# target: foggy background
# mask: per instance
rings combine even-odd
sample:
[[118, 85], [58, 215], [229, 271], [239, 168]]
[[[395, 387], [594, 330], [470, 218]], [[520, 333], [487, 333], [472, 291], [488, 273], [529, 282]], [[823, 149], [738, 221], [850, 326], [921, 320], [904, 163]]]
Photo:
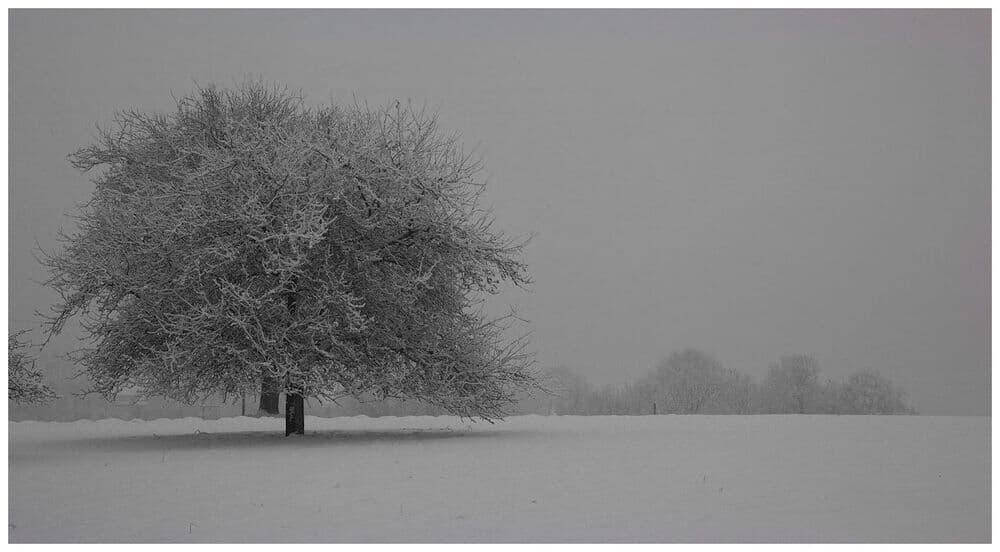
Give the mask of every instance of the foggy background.
[[[811, 354], [818, 360], [822, 378], [842, 379], [858, 369], [874, 369], [903, 388], [920, 414], [989, 414], [989, 261], [990, 11], [663, 11], [655, 12], [395, 11], [13, 11], [11, 16], [10, 328], [37, 328], [36, 310], [46, 310], [56, 296], [36, 283], [47, 275], [32, 256], [35, 242], [52, 248], [56, 229], [72, 224], [65, 215], [94, 188], [65, 158], [94, 137], [95, 123], [109, 125], [116, 109], [173, 110], [174, 99], [201, 84], [233, 85], [248, 75], [300, 88], [310, 103], [410, 99], [440, 111], [442, 122], [483, 154], [498, 225], [512, 235], [537, 234], [524, 257], [535, 280], [532, 291], [503, 293], [491, 305], [514, 304], [529, 323], [540, 368], [564, 364], [596, 384], [618, 384], [642, 376], [671, 352], [692, 346], [711, 352], [726, 366], [760, 378], [782, 354]], [[61, 381], [76, 369], [58, 356], [79, 345], [77, 326], [71, 324], [38, 358], [49, 383], [62, 392], [82, 384]]]

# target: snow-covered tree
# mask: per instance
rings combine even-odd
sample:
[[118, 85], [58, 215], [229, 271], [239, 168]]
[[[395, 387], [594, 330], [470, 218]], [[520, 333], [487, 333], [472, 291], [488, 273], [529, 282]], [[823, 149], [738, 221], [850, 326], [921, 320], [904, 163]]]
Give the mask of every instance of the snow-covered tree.
[[35, 363], [34, 359], [30, 357], [27, 351], [29, 344], [20, 338], [27, 330], [22, 330], [8, 335], [8, 381], [9, 399], [19, 403], [44, 403], [57, 398], [56, 394], [48, 387], [42, 383], [42, 375], [34, 369]]
[[482, 300], [505, 282], [521, 287], [530, 281], [520, 256], [523, 246], [494, 228], [491, 213], [480, 206], [479, 163], [463, 151], [455, 137], [442, 133], [434, 117], [401, 103], [374, 110], [361, 105], [308, 107], [298, 95], [260, 83], [247, 83], [234, 89], [204, 88], [177, 101], [176, 111], [166, 114], [128, 110], [117, 114], [114, 127], [71, 156], [75, 168], [97, 172], [93, 197], [79, 210], [75, 234], [63, 235], [64, 249], [46, 257], [52, 274], [49, 284], [62, 295], [47, 324], [50, 334], [59, 332], [69, 317], [77, 315], [96, 341], [76, 357], [93, 382], [93, 390], [111, 398], [126, 385], [188, 403], [219, 392], [235, 396], [260, 390], [286, 393], [286, 431], [302, 433], [303, 398], [334, 400], [344, 396], [418, 399], [460, 415], [490, 420], [503, 416], [516, 393], [535, 384], [525, 340], [508, 336], [514, 314], [488, 319]]

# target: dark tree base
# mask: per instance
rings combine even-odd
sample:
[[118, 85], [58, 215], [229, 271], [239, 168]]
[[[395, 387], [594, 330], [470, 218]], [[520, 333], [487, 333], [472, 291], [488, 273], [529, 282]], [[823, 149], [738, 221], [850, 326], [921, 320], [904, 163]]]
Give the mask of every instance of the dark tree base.
[[286, 436], [293, 434], [304, 435], [304, 398], [299, 394], [286, 394], [285, 431]]
[[277, 380], [265, 377], [262, 381], [259, 410], [259, 415], [264, 415], [279, 416], [279, 393], [277, 390]]

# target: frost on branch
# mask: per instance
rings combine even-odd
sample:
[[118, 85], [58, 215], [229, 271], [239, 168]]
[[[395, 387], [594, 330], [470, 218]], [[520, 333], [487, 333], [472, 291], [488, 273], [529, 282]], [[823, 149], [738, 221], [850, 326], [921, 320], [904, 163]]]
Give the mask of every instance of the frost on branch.
[[8, 335], [8, 381], [9, 399], [19, 403], [45, 403], [57, 398], [56, 394], [48, 387], [42, 383], [42, 375], [34, 369], [34, 360], [27, 355], [28, 343], [21, 341], [20, 337], [27, 331], [23, 330]]
[[70, 157], [82, 171], [96, 170], [94, 196], [79, 209], [76, 233], [63, 236], [64, 249], [47, 257], [52, 286], [62, 294], [48, 321], [50, 335], [59, 332], [68, 318], [79, 314], [94, 342], [75, 356], [95, 384], [93, 390], [111, 398], [125, 386], [138, 386], [153, 394], [189, 402], [217, 393], [235, 394], [258, 391], [262, 378], [276, 378], [282, 390], [324, 400], [363, 395], [420, 399], [456, 414], [492, 419], [500, 416], [517, 391], [535, 386], [524, 339], [506, 337], [511, 316], [487, 320], [481, 301], [506, 281], [520, 287], [530, 282], [520, 256], [523, 246], [493, 228], [491, 214], [477, 203], [483, 189], [478, 164], [424, 112], [399, 104], [375, 110], [362, 106], [309, 108], [294, 94], [252, 82], [232, 91], [208, 87], [180, 100], [173, 114], [119, 113], [113, 127]]

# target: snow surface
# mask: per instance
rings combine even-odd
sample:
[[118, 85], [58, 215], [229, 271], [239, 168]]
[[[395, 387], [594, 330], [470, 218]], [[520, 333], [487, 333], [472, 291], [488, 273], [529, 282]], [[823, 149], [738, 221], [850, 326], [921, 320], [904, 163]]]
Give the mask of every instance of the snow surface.
[[9, 535], [10, 542], [152, 542], [175, 541], [271, 542], [721, 542], [744, 541], [984, 542], [989, 540], [989, 417], [722, 416], [562, 417], [522, 416], [492, 425], [448, 417], [306, 418], [307, 435], [284, 438], [281, 419], [234, 418], [140, 421], [10, 422]]

